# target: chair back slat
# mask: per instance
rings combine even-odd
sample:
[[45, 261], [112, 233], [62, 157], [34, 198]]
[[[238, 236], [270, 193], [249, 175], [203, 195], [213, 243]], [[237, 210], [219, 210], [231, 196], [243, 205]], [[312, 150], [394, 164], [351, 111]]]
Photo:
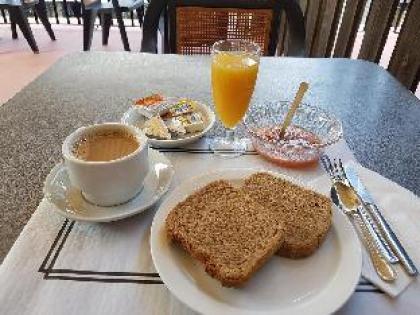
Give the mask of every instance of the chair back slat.
[[391, 73], [403, 84], [414, 92], [419, 83], [420, 75], [420, 1], [411, 1], [408, 10], [408, 12], [402, 27], [388, 68]]
[[314, 57], [329, 57], [332, 51], [340, 23], [340, 18], [343, 7], [344, 0], [307, 0], [305, 13], [306, 41], [306, 51], [309, 56]]
[[365, 34], [362, 42], [362, 46], [359, 53], [358, 58], [371, 61], [377, 63], [379, 62], [387, 39], [394, 16], [398, 6], [399, 0], [372, 0], [370, 9], [365, 26]]
[[272, 17], [272, 10], [266, 9], [251, 10], [247, 9], [229, 8], [182, 7], [176, 7], [176, 53], [189, 55], [196, 54], [209, 54], [213, 43], [223, 38], [234, 39], [246, 39], [255, 42], [260, 45], [264, 54], [267, 54]]
[[278, 39], [276, 52], [276, 56], [286, 55], [287, 49], [287, 39], [286, 41], [288, 34], [287, 29], [287, 25], [286, 16], [284, 12], [282, 12], [279, 29]]
[[325, 55], [328, 56], [332, 56], [333, 51], [341, 22], [341, 19], [342, 13], [346, 0], [338, 0], [334, 14], [334, 17], [332, 21], [331, 27], [331, 31], [327, 46]]
[[308, 0], [305, 12], [305, 20], [306, 40], [305, 47], [307, 56], [311, 56], [310, 55], [316, 34], [317, 25], [321, 11], [322, 0]]
[[316, 26], [315, 35], [312, 44], [310, 55], [312, 57], [325, 57], [330, 56], [334, 41], [337, 30], [339, 19], [341, 12], [343, 0], [323, 0], [321, 4], [320, 12]]
[[[276, 52], [276, 56], [280, 56], [284, 55], [285, 56], [289, 55], [288, 47], [288, 43], [290, 34], [289, 33], [289, 27], [287, 19], [287, 17], [284, 11], [283, 11], [281, 15], [278, 40]], [[310, 0], [300, 0], [296, 2], [299, 6], [302, 12], [306, 12], [308, 3], [308, 1], [312, 1]], [[305, 47], [304, 52], [304, 56], [308, 56], [306, 48], [307, 45], [305, 41], [304, 45]], [[304, 17], [303, 26], [306, 33], [306, 26], [305, 17]]]
[[351, 1], [346, 1], [340, 27], [335, 45], [333, 56], [336, 57], [341, 57], [350, 58], [354, 45], [356, 37], [366, 4], [366, 0], [355, 0]]

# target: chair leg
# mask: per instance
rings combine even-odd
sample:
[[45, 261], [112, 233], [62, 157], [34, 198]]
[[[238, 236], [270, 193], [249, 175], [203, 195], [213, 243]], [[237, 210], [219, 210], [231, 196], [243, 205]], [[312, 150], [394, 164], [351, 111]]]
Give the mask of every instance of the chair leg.
[[10, 14], [10, 19], [12, 35], [12, 39], [17, 39], [18, 37], [18, 35], [16, 27], [16, 23], [12, 14]]
[[108, 14], [104, 13], [106, 14], [102, 14], [101, 25], [102, 23], [102, 44], [104, 45], [108, 45], [108, 41], [110, 28], [112, 21], [112, 14]]
[[144, 14], [144, 5], [136, 9], [136, 11], [138, 19], [140, 26], [141, 27], [143, 26]]
[[96, 11], [92, 10], [85, 10], [84, 8], [83, 13], [83, 49], [84, 51], [88, 51], [90, 50], [93, 34], [94, 23], [96, 15]]
[[7, 18], [5, 13], [5, 9], [3, 8], [0, 9], [1, 15], [3, 18], [4, 23], [8, 24], [7, 23]]
[[33, 52], [37, 54], [39, 51], [34, 37], [32, 31], [28, 22], [27, 17], [22, 7], [12, 6], [10, 7], [9, 8], [9, 13], [12, 18], [19, 27], [22, 32], [23, 35], [27, 41]]
[[169, 33], [169, 17], [167, 7], [165, 7], [162, 14], [163, 18], [163, 33], [162, 50], [165, 54], [170, 52]]
[[125, 28], [122, 16], [121, 11], [119, 8], [115, 8], [115, 11], [119, 29], [125, 52], [126, 51], [130, 51], [130, 49], [126, 31]]
[[67, 2], [66, 0], [62, 0], [62, 5], [65, 17], [66, 17], [67, 23], [68, 24], [70, 24], [70, 20], [69, 15]]
[[34, 7], [34, 9], [36, 13], [41, 21], [50, 37], [52, 41], [56, 40], [55, 35], [53, 31], [50, 23], [48, 19], [47, 10], [44, 0], [39, 0], [39, 1]]

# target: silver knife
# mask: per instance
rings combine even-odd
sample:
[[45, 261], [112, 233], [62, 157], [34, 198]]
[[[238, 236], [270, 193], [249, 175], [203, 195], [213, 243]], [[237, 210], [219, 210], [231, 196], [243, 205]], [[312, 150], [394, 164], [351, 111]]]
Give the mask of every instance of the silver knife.
[[377, 223], [388, 243], [399, 259], [402, 265], [406, 271], [410, 276], [418, 276], [418, 270], [400, 242], [397, 237], [377, 206], [373, 198], [369, 192], [365, 187], [358, 176], [356, 172], [352, 167], [346, 166], [345, 168], [347, 177], [351, 184], [356, 190], [364, 203], [367, 209]]

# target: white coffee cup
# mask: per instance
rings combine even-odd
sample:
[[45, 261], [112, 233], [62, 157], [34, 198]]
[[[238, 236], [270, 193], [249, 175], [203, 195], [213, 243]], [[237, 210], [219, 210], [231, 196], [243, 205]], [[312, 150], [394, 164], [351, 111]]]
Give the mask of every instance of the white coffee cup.
[[[149, 171], [148, 148], [147, 137], [138, 129], [134, 127], [118, 123], [105, 123], [80, 128], [75, 131], [66, 138], [62, 146], [62, 153], [67, 167], [70, 180], [73, 185], [81, 190], [84, 197], [87, 201], [100, 206], [111, 206], [124, 203], [135, 197], [142, 190], [144, 181]], [[138, 142], [139, 146], [135, 151], [119, 159], [108, 161], [86, 161], [79, 158], [74, 154], [74, 148], [81, 139], [97, 134], [114, 131], [121, 131], [133, 137]]]

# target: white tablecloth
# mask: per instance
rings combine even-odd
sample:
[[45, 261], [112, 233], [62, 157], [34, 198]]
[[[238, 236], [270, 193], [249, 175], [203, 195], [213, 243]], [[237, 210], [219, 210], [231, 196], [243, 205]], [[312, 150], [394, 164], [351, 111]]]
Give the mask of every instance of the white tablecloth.
[[[51, 204], [43, 200], [22, 232], [0, 268], [0, 314], [146, 314], [189, 314], [193, 312], [172, 296], [161, 282], [151, 260], [149, 243], [150, 225], [158, 205], [137, 216], [117, 222], [102, 224], [93, 224], [74, 222], [67, 220], [54, 212]], [[237, 168], [262, 167], [297, 177], [304, 182], [316, 179], [324, 174], [320, 167], [310, 171], [295, 171], [279, 168], [261, 159], [258, 155], [252, 154], [233, 159], [218, 158], [205, 149], [207, 145], [204, 140], [188, 152], [165, 152], [175, 167], [175, 175], [171, 188], [186, 179], [210, 171], [223, 168]], [[408, 291], [395, 300], [389, 298], [366, 280], [361, 279], [355, 293], [339, 312], [343, 314], [407, 314], [420, 308], [420, 290]], [[339, 156], [347, 162], [354, 157], [343, 140], [328, 150], [331, 156]]]

